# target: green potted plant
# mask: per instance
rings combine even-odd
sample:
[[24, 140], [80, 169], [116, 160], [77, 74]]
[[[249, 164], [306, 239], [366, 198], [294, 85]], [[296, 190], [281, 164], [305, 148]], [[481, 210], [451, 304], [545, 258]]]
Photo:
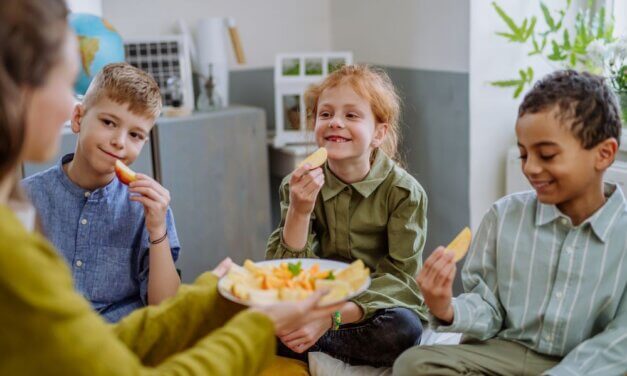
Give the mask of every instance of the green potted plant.
[[[605, 75], [621, 100], [623, 123], [627, 118], [626, 108], [627, 104], [627, 40], [624, 36], [619, 39], [615, 38], [613, 17], [607, 17], [605, 7], [601, 7], [595, 11], [594, 3], [590, 1], [587, 8], [578, 10], [573, 27], [566, 27], [564, 22], [572, 0], [565, 0], [564, 9], [550, 10], [543, 2], [539, 2], [544, 25], [541, 30], [536, 16], [526, 17], [518, 23], [503, 10], [496, 2], [492, 2], [494, 9], [507, 26], [509, 31], [495, 33], [511, 42], [525, 45], [529, 47], [528, 56], [538, 55], [542, 57], [558, 70], [566, 68], [589, 71], [593, 73]], [[495, 86], [515, 89], [513, 95], [516, 99], [527, 86], [533, 83], [534, 72], [531, 66], [519, 69], [518, 78], [490, 82]]]

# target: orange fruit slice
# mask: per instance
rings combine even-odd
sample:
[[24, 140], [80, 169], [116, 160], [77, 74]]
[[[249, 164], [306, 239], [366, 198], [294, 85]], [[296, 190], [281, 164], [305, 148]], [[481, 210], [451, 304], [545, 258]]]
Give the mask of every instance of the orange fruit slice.
[[454, 253], [454, 261], [457, 262], [463, 258], [468, 250], [471, 242], [472, 236], [470, 229], [466, 226], [453, 240], [446, 248], [448, 252], [449, 251]]

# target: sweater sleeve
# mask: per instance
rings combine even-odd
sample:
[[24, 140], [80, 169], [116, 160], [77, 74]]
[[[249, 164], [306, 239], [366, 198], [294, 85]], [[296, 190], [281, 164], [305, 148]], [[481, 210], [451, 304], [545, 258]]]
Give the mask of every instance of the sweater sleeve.
[[245, 310], [239, 313], [217, 294], [214, 276], [204, 275], [193, 285], [184, 287], [181, 292], [161, 305], [137, 311], [115, 326], [105, 323], [73, 288], [69, 270], [48, 242], [36, 235], [27, 234], [21, 228], [7, 229], [6, 217], [0, 220], [0, 299], [3, 303], [0, 319], [3, 323], [0, 329], [0, 374], [80, 374], [99, 375], [123, 374], [204, 375], [256, 375], [272, 361], [276, 349], [272, 322], [262, 314]]

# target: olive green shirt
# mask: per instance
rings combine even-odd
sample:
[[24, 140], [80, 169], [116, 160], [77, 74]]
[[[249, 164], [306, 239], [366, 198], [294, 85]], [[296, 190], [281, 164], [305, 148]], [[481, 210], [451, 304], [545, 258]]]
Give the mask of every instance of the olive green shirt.
[[362, 181], [347, 185], [336, 177], [325, 164], [324, 169], [325, 183], [318, 195], [311, 219], [309, 236], [306, 246], [300, 250], [290, 248], [282, 240], [282, 233], [289, 204], [289, 175], [284, 179], [280, 187], [281, 210], [281, 222], [269, 239], [266, 251], [266, 259], [295, 258], [321, 258], [349, 262], [360, 259], [370, 268], [372, 281], [368, 290], [352, 300], [364, 310], [364, 318], [368, 318], [377, 310], [395, 307], [405, 307], [413, 310], [425, 321], [426, 311], [422, 297], [414, 277], [422, 266], [422, 252], [425, 241], [427, 225], [426, 213], [427, 199], [425, 192], [418, 182], [384, 153], [378, 151], [369, 173]]
[[245, 310], [222, 298], [217, 292], [217, 278], [210, 273], [205, 273], [192, 285], [182, 285], [177, 295], [157, 306], [147, 307], [134, 312], [115, 325], [107, 324], [73, 288], [71, 275], [68, 267], [49, 242], [39, 235], [27, 231], [9, 208], [0, 206], [0, 375], [239, 375], [256, 375], [273, 361], [275, 350], [275, 336], [272, 322], [263, 314]]

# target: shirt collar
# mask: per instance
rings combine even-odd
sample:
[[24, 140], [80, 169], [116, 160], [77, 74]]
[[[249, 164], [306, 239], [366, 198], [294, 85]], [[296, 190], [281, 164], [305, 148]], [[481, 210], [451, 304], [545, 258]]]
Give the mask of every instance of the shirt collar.
[[[349, 185], [350, 186], [360, 193], [363, 197], [367, 197], [375, 191], [378, 187], [387, 177], [395, 165], [394, 161], [390, 158], [382, 151], [377, 150], [374, 161], [367, 176], [361, 181]], [[350, 184], [343, 183], [329, 168], [326, 162], [324, 167], [325, 183], [321, 190], [323, 200], [326, 201], [333, 198]]]
[[74, 153], [69, 153], [62, 157], [57, 164], [55, 169], [57, 178], [59, 179], [61, 183], [71, 194], [82, 197], [90, 197], [97, 198], [108, 195], [110, 191], [112, 191], [117, 184], [119, 184], [118, 179], [112, 179], [112, 181], [106, 185], [93, 191], [89, 191], [80, 187], [71, 181], [65, 170], [63, 169], [63, 165], [72, 161], [74, 157]]
[[[604, 193], [607, 200], [604, 205], [582, 223], [581, 226], [589, 224], [596, 236], [603, 242], [605, 242], [615, 218], [617, 218], [620, 213], [625, 210], [625, 199], [621, 189], [618, 185], [609, 183], [604, 183]], [[542, 226], [562, 217], [570, 223], [570, 218], [564, 214], [554, 205], [544, 204], [537, 200], [535, 226]]]

